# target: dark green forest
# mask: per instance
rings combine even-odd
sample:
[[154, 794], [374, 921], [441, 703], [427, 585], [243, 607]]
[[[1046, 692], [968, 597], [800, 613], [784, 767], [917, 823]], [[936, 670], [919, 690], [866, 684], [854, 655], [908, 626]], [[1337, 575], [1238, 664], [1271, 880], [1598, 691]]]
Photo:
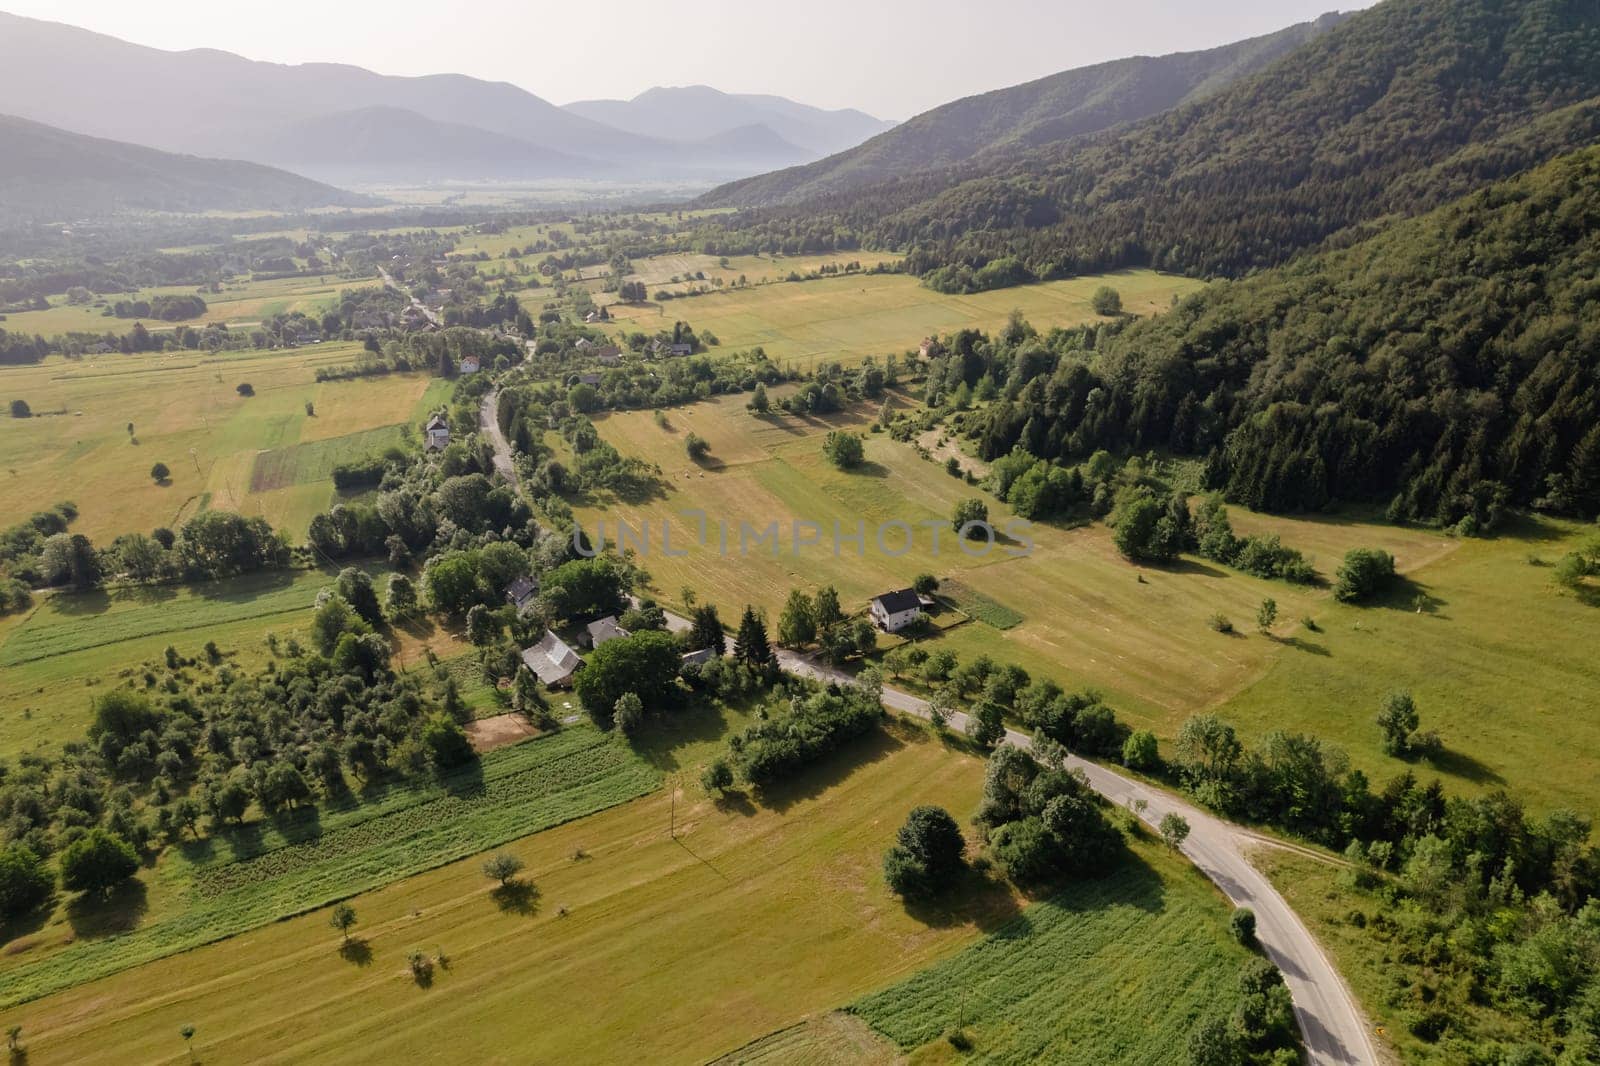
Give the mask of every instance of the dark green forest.
[[1491, 524], [1502, 506], [1531, 504], [1592, 517], [1600, 508], [1600, 147], [1577, 153], [1345, 249], [1313, 256], [1245, 280], [1213, 284], [1156, 318], [1054, 334], [1046, 344], [1010, 330], [992, 340], [960, 334], [933, 367], [934, 389], [981, 388], [985, 375], [1008, 386], [1000, 401], [966, 420], [986, 459], [1019, 447], [1044, 458], [1082, 459], [1097, 450], [1161, 450], [1208, 456], [1208, 480], [1238, 502], [1264, 510], [1319, 509], [1338, 499], [1391, 503], [1396, 519]]
[[743, 212], [699, 236], [707, 251], [802, 251], [868, 246], [910, 251], [907, 267], [945, 291], [964, 291], [1136, 265], [1208, 275], [1235, 275], [1285, 260], [1365, 223], [1424, 212], [1482, 186], [1591, 143], [1600, 133], [1600, 6], [1589, 0], [1390, 0], [1344, 21], [1262, 72], [1206, 98], [1117, 130], [1067, 139], [1007, 157], [988, 154], [961, 166], [931, 169], [784, 208]]

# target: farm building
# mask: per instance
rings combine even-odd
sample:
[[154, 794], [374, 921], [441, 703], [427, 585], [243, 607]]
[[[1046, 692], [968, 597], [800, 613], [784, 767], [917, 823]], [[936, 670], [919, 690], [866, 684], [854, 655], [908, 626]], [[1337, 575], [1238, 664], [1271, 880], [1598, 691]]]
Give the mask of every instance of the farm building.
[[597, 350], [596, 355], [601, 365], [608, 366], [620, 366], [622, 353], [620, 348], [615, 346], [605, 346]]
[[466, 356], [461, 361], [459, 365], [459, 373], [463, 375], [470, 375], [479, 372], [481, 365], [479, 357], [475, 356]]
[[587, 630], [591, 648], [597, 648], [608, 641], [630, 636], [629, 632], [620, 626], [615, 616], [607, 616], [588, 623]]
[[684, 343], [675, 343], [668, 346], [668, 353], [672, 356], [687, 356], [692, 354], [693, 349], [692, 345]]
[[507, 602], [515, 607], [519, 613], [526, 611], [539, 594], [540, 586], [537, 580], [527, 575], [516, 579], [508, 586], [505, 594]]
[[880, 628], [891, 633], [898, 632], [923, 617], [922, 600], [914, 590], [908, 588], [880, 594], [871, 601], [870, 613], [873, 620]]
[[684, 653], [681, 657], [682, 665], [699, 665], [710, 661], [714, 656], [714, 649], [708, 647], [698, 649]]
[[444, 417], [439, 414], [433, 414], [425, 425], [425, 448], [429, 451], [441, 451], [450, 444], [450, 434], [448, 424]]
[[522, 659], [525, 667], [534, 673], [542, 683], [549, 687], [558, 687], [568, 685], [572, 677], [583, 665], [582, 659], [564, 641], [547, 629], [543, 638], [535, 645], [522, 651]]

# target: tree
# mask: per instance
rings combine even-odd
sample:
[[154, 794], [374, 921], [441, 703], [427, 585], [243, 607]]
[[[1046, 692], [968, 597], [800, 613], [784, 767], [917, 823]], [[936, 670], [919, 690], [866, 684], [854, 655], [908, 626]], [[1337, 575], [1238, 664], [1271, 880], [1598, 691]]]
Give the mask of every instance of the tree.
[[757, 414], [764, 415], [770, 412], [770, 403], [764, 384], [758, 383], [747, 406], [749, 410]]
[[709, 442], [692, 432], [686, 437], [686, 452], [691, 461], [700, 462], [709, 454], [710, 448]]
[[1160, 762], [1157, 739], [1153, 732], [1146, 730], [1137, 730], [1130, 734], [1124, 742], [1122, 757], [1123, 764], [1129, 768], [1140, 771], [1150, 771], [1159, 767]]
[[181, 1037], [185, 1042], [191, 1061], [194, 1057], [192, 1041], [197, 1031], [196, 1027], [192, 1024], [184, 1024], [179, 1031]]
[[456, 722], [444, 713], [436, 713], [425, 720], [419, 737], [436, 768], [447, 769], [467, 763], [475, 759], [475, 754], [464, 732]]
[[236, 392], [243, 397], [250, 397], [254, 395], [253, 386], [249, 383], [240, 383], [236, 388]]
[[139, 861], [132, 847], [118, 835], [101, 828], [93, 828], [63, 849], [58, 861], [63, 888], [94, 894], [103, 894], [130, 878], [138, 869]]
[[988, 508], [984, 501], [975, 497], [957, 501], [952, 517], [952, 528], [970, 539], [983, 539], [986, 535], [985, 528], [988, 522]]
[[1187, 1046], [1187, 1066], [1243, 1066], [1245, 1059], [1244, 1052], [1226, 1017], [1214, 1016], [1201, 1021], [1190, 1033]]
[[693, 609], [692, 626], [687, 639], [688, 647], [693, 650], [711, 649], [716, 656], [722, 656], [726, 650], [726, 638], [715, 606], [711, 604], [703, 604]]
[[158, 483], [164, 483], [170, 478], [170, 470], [166, 464], [158, 461], [152, 466], [150, 474], [151, 478]]
[[1109, 317], [1121, 314], [1122, 310], [1122, 300], [1117, 290], [1109, 286], [1102, 285], [1095, 290], [1091, 296], [1091, 306], [1096, 314]]
[[348, 634], [364, 635], [370, 632], [369, 628], [342, 596], [331, 594], [314, 611], [311, 628], [312, 641], [318, 652], [326, 656], [331, 656], [342, 637]]
[[473, 604], [481, 602], [480, 577], [477, 557], [471, 552], [456, 552], [438, 556], [430, 561], [424, 573], [424, 580], [430, 600], [435, 609], [457, 615], [464, 614]]
[[1403, 758], [1412, 753], [1411, 739], [1420, 727], [1420, 715], [1410, 694], [1403, 691], [1396, 691], [1388, 694], [1376, 720], [1381, 732], [1382, 749], [1386, 755]]
[[630, 737], [642, 726], [644, 719], [644, 705], [638, 694], [633, 692], [625, 692], [617, 699], [613, 709], [613, 719], [617, 728]]
[[353, 567], [346, 567], [338, 573], [334, 589], [366, 623], [374, 628], [383, 627], [384, 615], [370, 576], [363, 570]]
[[816, 628], [819, 633], [830, 629], [842, 622], [845, 618], [836, 589], [830, 585], [819, 590], [815, 597], [813, 616]]
[[1174, 850], [1180, 849], [1190, 832], [1189, 822], [1181, 815], [1175, 812], [1168, 812], [1161, 819], [1158, 825], [1158, 831], [1164, 843]]
[[1271, 598], [1265, 598], [1260, 604], [1256, 616], [1258, 630], [1264, 633], [1269, 632], [1277, 619], [1278, 609], [1275, 600]]
[[732, 768], [725, 759], [717, 758], [708, 765], [702, 775], [701, 780], [702, 787], [708, 792], [724, 792], [734, 784], [734, 777]]
[[734, 645], [734, 658], [761, 672], [769, 672], [776, 667], [776, 658], [769, 641], [764, 617], [748, 604], [741, 618]]
[[335, 905], [330, 913], [329, 924], [340, 932], [343, 941], [348, 942], [349, 936], [349, 931], [357, 921], [357, 915], [352, 905], [342, 902]]
[[501, 887], [509, 887], [513, 881], [525, 868], [525, 862], [518, 856], [502, 851], [485, 861], [482, 868], [485, 877], [498, 881]]
[[22, 843], [13, 843], [0, 850], [0, 920], [10, 922], [28, 913], [50, 896], [54, 883], [52, 876], [38, 855]]
[[404, 620], [415, 614], [418, 608], [418, 600], [414, 583], [405, 574], [395, 573], [389, 576], [386, 595], [388, 616], [397, 620]]
[[1343, 602], [1358, 602], [1369, 599], [1387, 587], [1395, 575], [1393, 555], [1379, 549], [1356, 548], [1348, 552], [1336, 574], [1335, 597]]
[[898, 832], [895, 844], [884, 854], [885, 879], [891, 890], [908, 899], [927, 898], [948, 887], [963, 866], [964, 840], [956, 822], [946, 810], [936, 806], [924, 805], [913, 809]]
[[998, 704], [988, 700], [980, 700], [968, 714], [967, 733], [973, 742], [984, 748], [991, 748], [1004, 737], [1005, 731], [1003, 716], [1003, 708]]
[[1239, 943], [1247, 947], [1253, 946], [1256, 941], [1256, 917], [1252, 909], [1242, 906], [1236, 908], [1230, 917], [1229, 927], [1232, 934]]
[[913, 590], [920, 596], [930, 596], [939, 588], [939, 579], [931, 573], [920, 573], [914, 579], [912, 585]]
[[813, 602], [804, 591], [797, 589], [791, 589], [779, 619], [778, 634], [780, 643], [786, 647], [799, 648], [811, 643], [816, 638], [817, 628]]
[[657, 631], [649, 631], [605, 642], [591, 654], [585, 667], [575, 676], [574, 689], [584, 709], [601, 728], [611, 728], [618, 700], [626, 693], [636, 694], [644, 704], [657, 707], [672, 704], [678, 692], [677, 678], [681, 664], [680, 646], [673, 635]]
[[18, 419], [30, 418], [32, 414], [30, 406], [24, 399], [15, 399], [10, 402], [10, 409], [11, 417]]
[[828, 433], [823, 443], [823, 455], [837, 468], [847, 470], [858, 466], [864, 461], [864, 447], [863, 440], [859, 435], [845, 431], [836, 430]]

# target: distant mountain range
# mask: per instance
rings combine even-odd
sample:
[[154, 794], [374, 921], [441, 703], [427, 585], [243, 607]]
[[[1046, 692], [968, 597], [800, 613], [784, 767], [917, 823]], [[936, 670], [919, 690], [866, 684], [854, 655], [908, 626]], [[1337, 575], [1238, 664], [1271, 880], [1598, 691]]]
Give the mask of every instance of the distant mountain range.
[[73, 133], [18, 118], [0, 115], [0, 219], [26, 218], [73, 219], [122, 211], [295, 210], [327, 206], [356, 206], [374, 201], [288, 172], [255, 163], [198, 158]]
[[[632, 101], [598, 101], [563, 109], [515, 86], [453, 74], [398, 78], [340, 64], [287, 65], [259, 62], [217, 50], [162, 51], [58, 23], [0, 14], [0, 98], [21, 117], [80, 133], [147, 145], [161, 150], [257, 161], [346, 182], [455, 178], [653, 178], [716, 180], [808, 160], [881, 130], [885, 124], [858, 112], [829, 112], [773, 97], [737, 97], [702, 88], [653, 90]], [[619, 126], [588, 116], [587, 109], [615, 113]]]
[[895, 125], [854, 109], [824, 110], [770, 95], [730, 94], [702, 85], [683, 87], [650, 89], [629, 100], [588, 100], [565, 105], [565, 111], [627, 132], [684, 141], [708, 141], [738, 129], [764, 127], [771, 133], [773, 150], [781, 146], [796, 159], [821, 157], [847, 149]]
[[1154, 57], [1134, 57], [1073, 69], [1023, 84], [963, 98], [921, 114], [854, 147], [847, 145], [818, 162], [730, 183], [705, 197], [704, 203], [721, 206], [754, 206], [797, 201], [969, 161], [989, 153], [1033, 147], [1139, 120], [1204, 97], [1264, 67], [1336, 25], [1346, 16], [1334, 13], [1266, 35], [1207, 50]]

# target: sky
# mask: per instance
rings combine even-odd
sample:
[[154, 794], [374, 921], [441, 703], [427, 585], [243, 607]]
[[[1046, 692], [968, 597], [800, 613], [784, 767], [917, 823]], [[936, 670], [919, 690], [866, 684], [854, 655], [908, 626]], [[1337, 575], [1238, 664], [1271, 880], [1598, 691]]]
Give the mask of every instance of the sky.
[[392, 75], [458, 73], [515, 84], [557, 104], [597, 97], [628, 97], [655, 85], [707, 84], [726, 91], [773, 93], [825, 108], [857, 107], [881, 118], [902, 119], [952, 99], [1111, 59], [1211, 47], [1275, 30], [1331, 10], [1367, 7], [1373, 0], [981, 0], [805, 0], [782, 4], [756, 0], [698, 0], [693, 5], [650, 0], [604, 0], [603, 4], [536, 0], [282, 0], [222, 3], [217, 0], [0, 0], [0, 10], [75, 25], [164, 50], [211, 47], [274, 63], [344, 62]]

